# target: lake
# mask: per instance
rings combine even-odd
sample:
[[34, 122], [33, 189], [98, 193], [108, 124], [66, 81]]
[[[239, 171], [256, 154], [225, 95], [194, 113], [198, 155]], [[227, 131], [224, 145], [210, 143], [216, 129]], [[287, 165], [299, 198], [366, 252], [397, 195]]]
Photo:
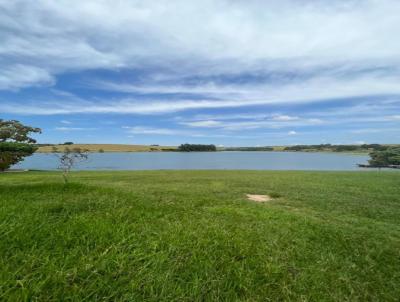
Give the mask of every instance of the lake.
[[[188, 170], [208, 169], [225, 170], [336, 170], [366, 170], [358, 167], [357, 164], [366, 164], [369, 157], [368, 155], [363, 155], [336, 153], [283, 152], [230, 152], [192, 152], [188, 153], [178, 152], [132, 152], [110, 153], [90, 153], [89, 158], [86, 162], [81, 163], [76, 166], [74, 170], [154, 170], [171, 169], [175, 170], [179, 169]], [[16, 169], [29, 169], [52, 170], [57, 169], [58, 161], [56, 157], [52, 154], [36, 153], [17, 165], [12, 167]]]

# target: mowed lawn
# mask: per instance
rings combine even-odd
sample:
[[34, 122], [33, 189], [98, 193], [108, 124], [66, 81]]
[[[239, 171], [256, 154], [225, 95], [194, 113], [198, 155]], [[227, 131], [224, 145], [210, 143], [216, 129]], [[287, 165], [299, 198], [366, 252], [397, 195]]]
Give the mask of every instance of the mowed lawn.
[[[144, 172], [74, 172], [69, 186], [64, 186], [58, 172], [0, 173], [0, 301], [257, 301], [399, 301], [400, 293], [400, 172], [299, 172], [211, 171], [148, 171]], [[247, 194], [270, 194], [276, 198], [264, 204], [247, 201]]]

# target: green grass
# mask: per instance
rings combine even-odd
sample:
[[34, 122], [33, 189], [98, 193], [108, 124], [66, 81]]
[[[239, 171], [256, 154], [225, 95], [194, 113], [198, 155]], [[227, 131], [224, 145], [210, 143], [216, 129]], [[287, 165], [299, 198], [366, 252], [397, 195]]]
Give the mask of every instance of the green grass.
[[[400, 174], [395, 172], [266, 172], [244, 171], [149, 171], [145, 172], [77, 172], [72, 174], [70, 186], [62, 186], [60, 175], [54, 172], [0, 173], [0, 301], [86, 301], [90, 300], [115, 301], [398, 301], [400, 294]], [[277, 198], [271, 202], [263, 204], [246, 201], [245, 193], [268, 194]]]

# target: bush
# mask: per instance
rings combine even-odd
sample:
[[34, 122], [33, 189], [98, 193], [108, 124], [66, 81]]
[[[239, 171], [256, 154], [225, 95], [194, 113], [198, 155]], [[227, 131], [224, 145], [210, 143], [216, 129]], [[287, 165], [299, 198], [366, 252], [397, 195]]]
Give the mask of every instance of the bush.
[[37, 147], [33, 145], [25, 143], [5, 142], [0, 142], [0, 171], [3, 171], [9, 168], [23, 159], [23, 158], [32, 154], [37, 150]]
[[369, 163], [371, 166], [380, 167], [386, 167], [392, 165], [400, 165], [400, 149], [399, 147], [395, 147], [393, 148], [389, 148], [385, 150], [381, 151], [374, 151], [370, 153], [371, 160], [370, 158]]
[[178, 147], [179, 152], [180, 151], [185, 152], [202, 151], [200, 152], [211, 151], [216, 151], [216, 147], [215, 145], [211, 145], [193, 144], [183, 144]]
[[14, 120], [4, 120], [0, 119], [0, 171], [3, 171], [22, 160], [23, 158], [32, 154], [36, 151], [37, 147], [35, 146], [36, 140], [28, 136], [31, 133], [41, 133], [41, 129], [28, 126], [22, 124], [18, 121]]

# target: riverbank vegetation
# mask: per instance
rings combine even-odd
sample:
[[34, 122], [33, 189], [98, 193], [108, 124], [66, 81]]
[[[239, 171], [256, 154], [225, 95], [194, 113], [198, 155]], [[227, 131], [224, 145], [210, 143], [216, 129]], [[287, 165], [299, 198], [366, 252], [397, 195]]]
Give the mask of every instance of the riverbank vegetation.
[[[400, 176], [395, 172], [289, 172], [255, 171], [149, 171], [145, 172], [71, 172], [69, 185], [63, 185], [60, 173], [53, 172], [0, 173], [0, 300], [9, 301], [109, 300], [130, 301], [397, 301], [400, 293]], [[266, 203], [250, 202], [245, 194], [264, 194], [274, 198]]]
[[370, 158], [369, 163], [370, 167], [391, 167], [396, 168], [394, 167], [400, 168], [400, 147], [390, 147], [383, 150], [375, 151], [371, 152], [370, 154], [371, 160]]
[[314, 152], [352, 152], [367, 153], [375, 151], [381, 151], [391, 147], [389, 145], [373, 144], [349, 145], [343, 145], [321, 144], [318, 145], [297, 145], [284, 147], [282, 151], [291, 151]]
[[[296, 152], [300, 151], [303, 152], [333, 152], [368, 153], [375, 151], [384, 150], [390, 147], [400, 146], [400, 145], [384, 145], [376, 144], [354, 145], [337, 145], [324, 144], [320, 145], [306, 145], [284, 146], [269, 146], [247, 147], [216, 147], [216, 151], [281, 151]], [[42, 153], [51, 153], [54, 147], [61, 152], [68, 147], [75, 147], [88, 150], [92, 152], [158, 152], [162, 151], [166, 152], [175, 151], [180, 151], [178, 146], [141, 145], [108, 144], [73, 144], [69, 141], [68, 144], [61, 144], [57, 145], [49, 144], [37, 144], [38, 149], [37, 152]]]
[[217, 149], [215, 145], [209, 144], [211, 145], [197, 144], [182, 144], [178, 147], [177, 151], [184, 152], [212, 152], [217, 151]]

